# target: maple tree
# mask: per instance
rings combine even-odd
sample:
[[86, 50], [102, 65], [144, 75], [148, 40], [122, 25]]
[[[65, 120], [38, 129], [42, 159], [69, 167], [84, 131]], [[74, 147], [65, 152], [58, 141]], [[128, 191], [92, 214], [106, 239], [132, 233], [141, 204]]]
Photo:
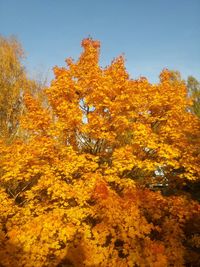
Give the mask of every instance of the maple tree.
[[[50, 107], [44, 107], [39, 98], [35, 98], [28, 92], [23, 95], [27, 113], [20, 120], [26, 139], [18, 137], [13, 144], [7, 145], [2, 141], [0, 145], [1, 160], [0, 165], [1, 180], [0, 209], [1, 230], [0, 235], [0, 263], [4, 266], [148, 266], [154, 267], [196, 265], [200, 263], [198, 252], [199, 248], [200, 205], [192, 199], [180, 189], [189, 181], [194, 183], [200, 180], [200, 157], [199, 144], [200, 120], [187, 109], [193, 104], [187, 96], [187, 88], [183, 81], [173, 78], [171, 71], [165, 70], [160, 74], [160, 83], [150, 84], [145, 77], [137, 80], [130, 79], [124, 64], [124, 59], [121, 55], [113, 61], [110, 66], [103, 68], [99, 66], [100, 42], [85, 38], [82, 42], [83, 51], [76, 63], [70, 58], [66, 60], [67, 68], [54, 68], [55, 78], [45, 91]], [[146, 187], [159, 183], [166, 184], [171, 196], [165, 196], [158, 192], [154, 192]], [[176, 188], [178, 193], [173, 195]]]

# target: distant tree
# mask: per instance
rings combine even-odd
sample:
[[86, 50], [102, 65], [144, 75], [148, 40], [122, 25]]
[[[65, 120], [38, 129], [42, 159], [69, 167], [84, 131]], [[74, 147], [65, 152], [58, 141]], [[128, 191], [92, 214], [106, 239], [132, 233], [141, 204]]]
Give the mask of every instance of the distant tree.
[[169, 71], [171, 75], [170, 80], [173, 81], [180, 81], [178, 82], [182, 81], [181, 75], [179, 71], [175, 70], [170, 70], [172, 71]]
[[24, 88], [27, 87], [27, 80], [24, 68], [22, 64], [22, 60], [24, 55], [23, 50], [19, 42], [13, 37], [7, 39], [1, 36], [0, 37], [0, 136], [10, 140], [15, 136], [19, 127], [19, 117], [22, 111], [22, 96]]
[[200, 119], [200, 83], [197, 79], [192, 76], [189, 76], [187, 80], [187, 86], [189, 93], [193, 100], [193, 105], [192, 110]]
[[5, 38], [2, 36], [0, 36], [0, 137], [5, 139], [4, 140], [9, 143], [12, 142], [19, 132], [20, 118], [24, 110], [23, 97], [24, 93], [28, 92], [38, 98], [42, 101], [44, 101], [44, 97], [42, 97], [42, 88], [45, 84], [40, 81], [37, 81], [29, 79], [23, 66], [24, 52], [22, 47], [18, 40], [14, 37]]

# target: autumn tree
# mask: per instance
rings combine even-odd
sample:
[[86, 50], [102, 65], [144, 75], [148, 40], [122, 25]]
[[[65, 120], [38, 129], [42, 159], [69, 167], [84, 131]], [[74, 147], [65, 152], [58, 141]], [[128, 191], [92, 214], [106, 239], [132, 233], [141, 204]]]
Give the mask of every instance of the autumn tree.
[[22, 89], [24, 85], [25, 75], [23, 67], [22, 68], [21, 60], [23, 56], [23, 52], [21, 47], [17, 40], [13, 38], [7, 39], [0, 37], [0, 133], [1, 137], [6, 137], [11, 138], [17, 132], [19, 120], [18, 117], [21, 112], [21, 107], [22, 101], [21, 99]]
[[24, 58], [24, 52], [21, 45], [17, 39], [13, 37], [5, 38], [0, 35], [0, 136], [5, 139], [6, 142], [12, 142], [16, 135], [19, 130], [19, 121], [24, 109], [23, 101], [23, 97], [24, 93], [28, 91], [33, 94], [37, 91], [37, 95], [42, 92], [41, 87], [37, 81], [32, 80], [28, 78], [24, 67], [22, 62]]
[[171, 71], [163, 70], [158, 84], [151, 84], [144, 77], [137, 80], [130, 79], [125, 67], [123, 56], [117, 57], [106, 69], [99, 66], [100, 42], [87, 39], [82, 41], [83, 52], [76, 62], [70, 58], [66, 60], [67, 68], [54, 68], [55, 77], [46, 93], [50, 107], [45, 107], [38, 99], [27, 93], [24, 97], [27, 112], [21, 120], [21, 126], [27, 134], [26, 140], [19, 138], [10, 146], [0, 143], [1, 160], [0, 164], [1, 174], [0, 210], [1, 230], [0, 263], [4, 266], [111, 266], [148, 266], [152, 267], [175, 266], [198, 266], [200, 262], [198, 251], [199, 247], [200, 205], [183, 192], [166, 197], [159, 192], [153, 192], [147, 187], [160, 179], [163, 184], [165, 180], [173, 193], [173, 188], [179, 188], [179, 192], [186, 182], [199, 180], [200, 168], [199, 138], [200, 122], [187, 108], [193, 103], [187, 96], [187, 89], [184, 82], [172, 76]]

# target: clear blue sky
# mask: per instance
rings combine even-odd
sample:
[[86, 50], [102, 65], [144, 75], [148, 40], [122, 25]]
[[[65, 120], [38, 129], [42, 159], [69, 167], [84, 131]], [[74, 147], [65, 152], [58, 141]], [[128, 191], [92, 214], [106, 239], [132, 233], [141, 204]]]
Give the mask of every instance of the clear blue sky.
[[145, 76], [152, 82], [157, 82], [160, 71], [164, 68], [179, 70], [185, 79], [189, 75], [193, 75], [200, 80], [200, 0], [82, 0], [0, 0], [0, 32], [3, 36], [16, 35], [22, 44], [26, 52], [27, 58], [25, 64], [31, 76], [41, 71], [45, 76], [48, 71], [49, 80], [53, 77], [51, 69], [54, 65], [65, 66], [65, 58], [70, 57], [77, 59], [81, 51], [80, 43], [83, 38], [90, 36], [101, 41], [101, 66], [108, 65], [112, 59], [122, 53], [125, 53], [127, 69], [133, 79], [141, 76]]

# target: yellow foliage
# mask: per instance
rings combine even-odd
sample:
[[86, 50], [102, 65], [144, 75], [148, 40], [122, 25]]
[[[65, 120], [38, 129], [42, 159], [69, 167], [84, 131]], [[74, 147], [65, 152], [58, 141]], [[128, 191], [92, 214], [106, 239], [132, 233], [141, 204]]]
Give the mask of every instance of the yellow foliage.
[[[84, 50], [77, 62], [67, 58], [67, 68], [54, 68], [55, 78], [46, 92], [50, 107], [44, 107], [39, 100], [27, 93], [24, 96], [26, 112], [21, 120], [21, 126], [24, 130], [23, 138], [18, 138], [13, 144], [8, 145], [1, 141], [0, 146], [0, 218], [2, 226], [0, 232], [0, 264], [6, 267], [59, 266], [122, 266], [142, 266], [146, 267], [183, 266], [191, 261], [193, 250], [199, 246], [199, 237], [195, 231], [191, 236], [191, 228], [197, 229], [200, 224], [200, 205], [187, 197], [178, 195], [165, 197], [158, 192], [153, 192], [144, 186], [158, 183], [159, 178], [167, 179], [169, 192], [173, 186], [182, 186], [189, 180], [198, 181], [200, 173], [199, 135], [200, 125], [199, 120], [187, 110], [189, 104], [185, 84], [181, 81], [171, 79], [169, 70], [164, 70], [161, 74], [159, 84], [151, 84], [144, 78], [133, 80], [129, 78], [124, 65], [124, 58], [120, 56], [104, 69], [98, 66], [100, 43], [86, 38], [82, 43]], [[196, 254], [193, 264], [197, 264], [199, 259]]]

